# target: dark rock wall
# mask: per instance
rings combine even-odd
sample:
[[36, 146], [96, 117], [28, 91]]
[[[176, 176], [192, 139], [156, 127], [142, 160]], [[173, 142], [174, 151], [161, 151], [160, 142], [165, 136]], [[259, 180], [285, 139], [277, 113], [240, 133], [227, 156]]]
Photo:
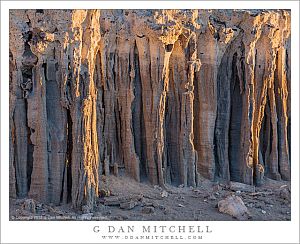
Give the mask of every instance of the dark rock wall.
[[201, 177], [225, 182], [236, 181], [251, 184], [263, 184], [263, 177], [290, 180], [290, 140], [291, 136], [290, 89], [290, 13], [286, 11], [259, 10], [81, 10], [10, 10], [10, 195], [20, 197], [28, 196], [41, 201], [57, 204], [71, 202], [76, 209], [84, 205], [92, 208], [102, 183], [100, 179], [103, 174], [127, 175], [137, 180], [162, 185], [167, 184], [191, 186], [197, 186]]

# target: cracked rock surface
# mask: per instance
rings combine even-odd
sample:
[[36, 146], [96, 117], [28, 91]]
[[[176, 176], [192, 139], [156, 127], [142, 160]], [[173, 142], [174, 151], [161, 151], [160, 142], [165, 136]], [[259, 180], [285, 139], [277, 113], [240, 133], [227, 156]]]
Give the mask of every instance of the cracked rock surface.
[[[169, 186], [199, 187], [203, 178], [227, 184], [231, 181], [259, 187], [265, 185], [266, 179], [290, 181], [290, 142], [291, 136], [290, 81], [291, 77], [290, 62], [291, 53], [290, 12], [283, 10], [95, 10], [10, 10], [9, 76], [10, 166], [10, 197], [29, 198], [47, 204], [71, 204], [74, 209], [85, 209], [88, 214], [97, 204], [99, 193], [104, 187], [103, 177], [112, 174], [117, 177], [127, 176], [135, 181], [160, 186], [163, 190]], [[124, 208], [135, 208], [135, 203], [129, 203]], [[144, 206], [149, 210], [152, 206]]]

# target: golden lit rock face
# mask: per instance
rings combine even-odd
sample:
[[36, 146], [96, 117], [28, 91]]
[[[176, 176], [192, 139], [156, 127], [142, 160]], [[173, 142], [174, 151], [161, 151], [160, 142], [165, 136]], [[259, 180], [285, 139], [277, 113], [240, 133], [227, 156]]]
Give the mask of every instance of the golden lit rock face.
[[193, 186], [198, 185], [200, 177], [226, 182], [230, 180], [251, 184], [263, 184], [263, 177], [290, 180], [290, 13], [286, 11], [261, 10], [25, 10], [11, 10], [10, 16], [10, 196], [24, 197], [28, 195], [35, 199], [56, 204], [71, 202], [76, 209], [84, 205], [92, 209], [101, 181], [101, 176], [112, 174], [120, 175], [124, 172], [138, 181], [148, 181], [162, 186], [166, 184]]

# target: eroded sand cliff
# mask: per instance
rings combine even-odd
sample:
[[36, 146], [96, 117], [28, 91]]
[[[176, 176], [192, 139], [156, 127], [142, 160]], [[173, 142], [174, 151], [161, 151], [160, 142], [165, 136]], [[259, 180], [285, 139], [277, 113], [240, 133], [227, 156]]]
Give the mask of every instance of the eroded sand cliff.
[[101, 176], [111, 174], [120, 175], [124, 173], [136, 180], [162, 186], [166, 184], [192, 186], [198, 186], [201, 177], [216, 181], [233, 181], [261, 185], [265, 177], [277, 180], [289, 180], [290, 172], [290, 13], [286, 11], [264, 10], [43, 10], [10, 10], [10, 196], [29, 197], [42, 202], [50, 202], [55, 204], [72, 202], [74, 209], [85, 205], [92, 209], [101, 185]]

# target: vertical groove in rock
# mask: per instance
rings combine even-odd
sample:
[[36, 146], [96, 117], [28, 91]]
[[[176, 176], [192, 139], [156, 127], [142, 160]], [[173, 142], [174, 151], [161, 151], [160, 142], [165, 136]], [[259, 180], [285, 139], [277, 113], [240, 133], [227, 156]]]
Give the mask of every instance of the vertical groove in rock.
[[26, 118], [27, 116], [26, 112], [27, 112], [24, 100], [20, 99], [21, 100], [17, 100], [13, 118], [15, 122], [14, 124], [15, 132], [15, 146], [14, 155], [16, 175], [16, 184], [17, 186], [16, 191], [18, 196], [23, 197], [27, 195], [28, 191], [27, 186], [28, 186], [27, 181], [27, 154], [28, 150], [27, 145], [28, 141], [27, 130], [26, 126], [27, 122]]
[[64, 184], [64, 202], [67, 203], [71, 201], [72, 199], [71, 191], [72, 189], [72, 163], [73, 143], [73, 139], [72, 124], [72, 120], [70, 111], [68, 108], [67, 113], [67, 142], [66, 161], [64, 171], [65, 172], [64, 177], [63, 186]]
[[232, 57], [230, 56], [231, 50], [231, 46], [226, 51], [222, 58], [218, 71], [217, 78], [217, 112], [215, 128], [215, 148], [217, 156], [217, 160], [215, 163], [215, 179], [223, 179], [227, 182], [230, 178], [229, 168], [228, 149], [228, 133], [229, 125], [231, 100], [230, 97], [230, 81], [232, 69], [226, 64], [232, 63]]
[[134, 99], [132, 103], [132, 125], [134, 137], [134, 144], [136, 153], [139, 158], [140, 166], [140, 180], [143, 181], [147, 179], [147, 173], [146, 171], [147, 167], [145, 163], [146, 159], [145, 150], [145, 138], [144, 134], [145, 128], [143, 116], [142, 99], [142, 92], [140, 72], [140, 68], [137, 47], [135, 42], [134, 51], [134, 57], [133, 68], [134, 74], [133, 83]]
[[234, 53], [232, 61], [232, 70], [230, 82], [230, 89], [231, 95], [230, 102], [231, 106], [230, 110], [229, 129], [229, 161], [230, 179], [237, 182], [241, 181], [241, 176], [240, 178], [241, 171], [239, 167], [240, 165], [240, 146], [239, 139], [241, 136], [241, 130], [242, 104], [242, 97], [240, 89], [240, 82], [237, 71], [238, 62], [237, 53]]
[[142, 93], [143, 115], [145, 123], [145, 140], [147, 160], [146, 161], [147, 172], [147, 176], [149, 180], [152, 184], [158, 184], [157, 171], [157, 167], [154, 160], [154, 154], [153, 142], [155, 134], [153, 130], [154, 125], [153, 124], [153, 119], [154, 115], [152, 115], [152, 109], [153, 103], [152, 99], [153, 95], [152, 82], [153, 84], [152, 77], [150, 58], [149, 42], [147, 36], [142, 38], [136, 38], [136, 42], [139, 56], [140, 72], [141, 75]]
[[[170, 77], [166, 108], [166, 115], [165, 119], [166, 127], [166, 139], [167, 161], [168, 161], [167, 174], [171, 176], [169, 176], [169, 184], [171, 183], [179, 185], [182, 184], [181, 176], [180, 175], [182, 171], [178, 170], [180, 165], [180, 161], [178, 153], [179, 153], [179, 143], [178, 138], [179, 130], [178, 125], [179, 127], [179, 105], [178, 90], [178, 86], [174, 80], [177, 76], [177, 69], [176, 69], [177, 62], [173, 64], [173, 57], [177, 57], [176, 52], [172, 55], [170, 69]], [[177, 58], [179, 65], [181, 62]]]
[[[286, 70], [285, 72], [286, 76], [286, 83], [288, 96], [287, 101], [286, 108], [287, 106], [287, 121], [288, 119], [287, 126], [287, 133], [288, 149], [288, 153], [291, 155], [291, 58], [290, 60], [291, 54], [291, 39], [290, 35], [286, 38], [285, 47], [285, 61], [284, 59], [282, 63], [285, 64]], [[288, 161], [289, 166], [289, 170], [291, 173], [291, 156], [290, 157], [289, 155], [289, 163]], [[290, 23], [290, 19], [288, 20], [289, 22], [287, 23]]]
[[79, 209], [83, 206], [92, 209], [106, 175], [127, 176], [139, 181], [165, 186], [166, 184], [196, 186], [202, 177], [217, 181], [233, 181], [261, 185], [266, 176], [278, 180], [289, 180], [291, 160], [290, 57], [290, 15], [289, 11], [265, 10], [143, 10], [10, 10], [10, 136], [9, 140], [10, 148], [10, 197], [30, 197], [42, 201], [56, 204], [72, 202], [74, 208]]
[[[9, 102], [9, 109], [10, 113], [9, 120], [9, 153], [9, 196], [14, 198], [17, 196], [16, 185], [16, 165], [15, 161], [16, 139], [16, 130], [14, 120], [14, 112], [16, 100], [16, 96], [11, 94], [10, 93]], [[10, 91], [13, 91], [15, 87], [16, 73], [16, 62], [14, 59], [13, 54], [10, 50], [9, 67], [9, 87]]]
[[44, 66], [44, 70], [46, 82], [46, 98], [47, 120], [48, 137], [47, 141], [48, 147], [49, 181], [49, 195], [50, 201], [56, 204], [59, 204], [61, 200], [61, 196], [63, 189], [63, 180], [67, 149], [67, 137], [68, 135], [66, 130], [67, 124], [67, 120], [66, 109], [60, 106], [60, 92], [59, 85], [61, 84], [60, 80], [57, 80], [56, 71], [57, 62], [54, 57], [48, 59]]

